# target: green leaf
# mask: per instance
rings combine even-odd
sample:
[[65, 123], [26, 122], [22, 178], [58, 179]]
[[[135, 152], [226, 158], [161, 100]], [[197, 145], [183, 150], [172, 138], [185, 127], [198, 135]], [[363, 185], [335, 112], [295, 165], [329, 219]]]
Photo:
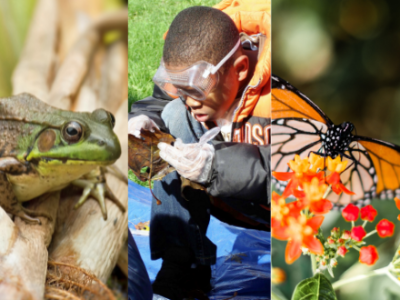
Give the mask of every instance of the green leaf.
[[337, 300], [335, 293], [329, 280], [321, 273], [317, 273], [314, 277], [306, 279], [302, 281], [297, 285], [295, 290], [292, 296], [292, 300]]

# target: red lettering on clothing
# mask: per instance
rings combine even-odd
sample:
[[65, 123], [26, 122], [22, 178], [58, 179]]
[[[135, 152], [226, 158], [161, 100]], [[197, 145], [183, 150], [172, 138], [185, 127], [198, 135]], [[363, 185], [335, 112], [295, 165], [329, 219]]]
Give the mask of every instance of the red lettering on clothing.
[[245, 143], [247, 143], [251, 144], [251, 140], [252, 132], [251, 124], [247, 122], [245, 125]]
[[240, 143], [241, 141], [241, 129], [234, 129], [234, 134], [232, 142], [233, 140], [233, 142], [237, 142]]
[[253, 124], [252, 135], [255, 140], [253, 143], [255, 145], [264, 145], [264, 142], [262, 138], [263, 136], [263, 129], [260, 124], [255, 124], [254, 126]]
[[267, 126], [264, 128], [264, 132], [265, 144], [268, 145], [271, 143], [271, 139], [270, 136], [271, 138], [270, 132], [271, 134], [271, 126]]

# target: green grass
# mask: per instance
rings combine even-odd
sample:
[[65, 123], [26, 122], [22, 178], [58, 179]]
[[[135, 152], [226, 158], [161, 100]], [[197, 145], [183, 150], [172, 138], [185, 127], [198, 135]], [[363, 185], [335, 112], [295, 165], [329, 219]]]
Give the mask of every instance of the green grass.
[[162, 55], [163, 43], [164, 45], [163, 35], [168, 29], [170, 24], [176, 15], [182, 10], [188, 7], [195, 6], [212, 6], [220, 2], [219, 0], [184, 0], [180, 1], [168, 0], [141, 1], [137, 0], [129, 0], [128, 41], [128, 87], [129, 109], [133, 102], [152, 95], [153, 85], [152, 79], [159, 65]]

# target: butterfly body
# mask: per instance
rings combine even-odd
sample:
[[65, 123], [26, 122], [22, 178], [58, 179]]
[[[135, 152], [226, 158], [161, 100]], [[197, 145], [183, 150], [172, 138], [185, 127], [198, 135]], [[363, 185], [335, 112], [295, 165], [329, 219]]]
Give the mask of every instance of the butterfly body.
[[322, 145], [325, 149], [326, 155], [334, 158], [338, 155], [343, 153], [349, 149], [350, 144], [353, 139], [352, 131], [354, 130], [354, 125], [349, 122], [343, 122], [340, 126], [333, 125], [327, 130], [326, 134], [322, 133], [320, 134]]
[[[328, 197], [336, 207], [341, 207], [351, 203], [366, 205], [372, 199], [377, 197], [390, 199], [396, 196], [400, 196], [400, 146], [378, 140], [353, 134], [355, 127], [351, 122], [344, 122], [337, 126], [326, 116], [324, 112], [307, 97], [287, 82], [276, 76], [272, 76], [272, 133], [271, 137], [272, 157], [271, 167], [273, 171], [284, 172], [289, 171], [288, 163], [297, 153], [302, 159], [312, 152], [318, 153], [323, 156], [337, 157], [339, 155], [348, 162], [346, 170], [341, 174], [342, 181], [346, 188], [357, 194], [349, 195], [344, 194], [338, 195], [331, 193]], [[286, 183], [278, 182], [281, 187]]]

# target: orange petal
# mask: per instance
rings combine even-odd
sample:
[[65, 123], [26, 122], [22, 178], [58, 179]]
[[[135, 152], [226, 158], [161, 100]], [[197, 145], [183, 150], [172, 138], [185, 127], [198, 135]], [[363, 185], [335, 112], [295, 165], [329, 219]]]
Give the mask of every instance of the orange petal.
[[341, 190], [345, 193], [349, 195], [355, 195], [355, 193], [349, 190], [341, 183], [339, 183]]
[[272, 174], [277, 180], [282, 181], [287, 181], [291, 179], [294, 175], [296, 173], [292, 172], [272, 172]]
[[288, 240], [289, 236], [286, 232], [287, 232], [287, 226], [272, 226], [271, 234], [272, 236], [273, 237], [279, 240]]
[[332, 209], [333, 205], [329, 200], [325, 199], [322, 199], [318, 201], [313, 201], [310, 205], [310, 211], [315, 213], [318, 214], [325, 214], [329, 212]]
[[315, 216], [307, 220], [307, 225], [311, 227], [316, 233], [324, 220], [324, 216]]
[[294, 240], [290, 240], [287, 244], [285, 252], [285, 260], [287, 264], [291, 264], [299, 258], [302, 252], [301, 249], [301, 242], [299, 241]]
[[307, 236], [303, 238], [303, 246], [309, 249], [311, 253], [321, 255], [325, 254], [324, 253], [324, 249], [322, 244], [320, 241], [320, 240], [313, 236]]

